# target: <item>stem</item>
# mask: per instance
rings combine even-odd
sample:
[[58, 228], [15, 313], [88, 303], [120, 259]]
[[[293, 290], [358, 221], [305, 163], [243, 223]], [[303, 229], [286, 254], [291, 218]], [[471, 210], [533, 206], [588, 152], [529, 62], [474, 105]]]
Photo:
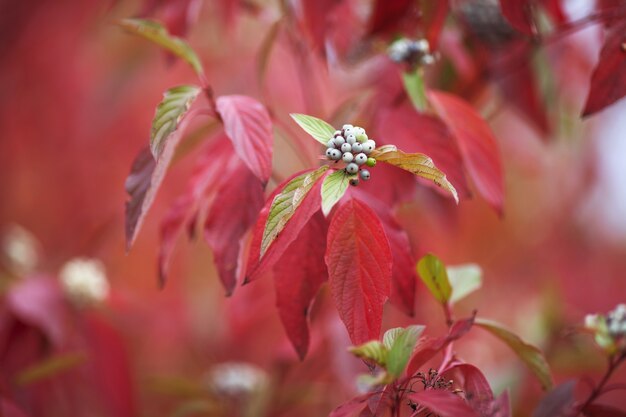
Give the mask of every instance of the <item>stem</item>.
[[618, 357], [610, 356], [608, 360], [608, 369], [603, 377], [593, 390], [585, 402], [579, 408], [578, 414], [584, 412], [586, 407], [587, 407], [604, 392], [603, 390], [606, 384], [614, 372], [619, 366], [626, 358], [626, 352], [622, 352]]

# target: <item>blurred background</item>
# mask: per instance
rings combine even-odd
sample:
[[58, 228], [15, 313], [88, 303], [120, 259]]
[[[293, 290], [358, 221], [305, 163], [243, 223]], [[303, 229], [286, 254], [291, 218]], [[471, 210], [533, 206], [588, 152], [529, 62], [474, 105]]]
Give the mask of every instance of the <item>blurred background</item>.
[[[289, 111], [316, 114], [340, 124], [354, 120], [383, 136], [386, 128], [372, 109], [397, 82], [402, 68], [390, 61], [385, 53], [390, 37], [379, 32], [366, 36], [349, 26], [357, 41], [315, 43], [315, 31], [309, 56], [293, 45], [289, 23], [271, 42], [273, 29], [285, 11], [275, 1], [0, 1], [0, 290], [0, 397], [4, 416], [288, 416], [322, 416], [357, 393], [356, 376], [368, 369], [345, 350], [351, 344], [324, 286], [312, 310], [312, 341], [307, 358], [299, 362], [279, 322], [270, 278], [239, 288], [227, 299], [217, 277], [210, 249], [201, 241], [178, 240], [167, 286], [160, 291], [156, 282], [160, 221], [190, 175], [193, 162], [185, 157], [172, 166], [132, 250], [126, 254], [124, 236], [124, 182], [136, 153], [148, 143], [151, 120], [164, 91], [173, 85], [194, 82], [193, 72], [145, 41], [125, 33], [115, 22], [122, 18], [146, 15], [165, 22], [173, 33], [186, 37], [200, 56], [216, 94], [247, 94], [264, 102], [274, 117], [285, 120]], [[483, 288], [458, 304], [460, 317], [476, 308], [481, 316], [500, 321], [543, 349], [558, 381], [586, 376], [597, 378], [604, 370], [604, 357], [591, 338], [574, 332], [587, 313], [605, 312], [626, 299], [626, 218], [624, 100], [584, 120], [579, 118], [602, 43], [602, 25], [588, 25], [537, 48], [523, 61], [532, 68], [545, 115], [532, 119], [498, 83], [497, 73], [481, 71], [515, 38], [509, 27], [503, 34], [493, 29], [501, 20], [477, 23], [471, 13], [490, 1], [453, 2], [453, 16], [441, 33], [438, 62], [426, 69], [427, 84], [459, 94], [475, 104], [490, 123], [498, 140], [505, 173], [505, 206], [501, 217], [476, 192], [457, 206], [429, 188], [415, 183], [412, 196], [393, 207], [398, 221], [407, 231], [416, 257], [433, 251], [448, 264], [477, 263], [484, 271]], [[529, 416], [542, 390], [511, 351], [484, 332], [475, 329], [456, 346], [460, 356], [485, 372], [496, 394], [509, 387], [516, 416]], [[441, 334], [445, 323], [437, 306], [419, 283], [415, 317], [408, 317], [389, 304], [386, 308], [383, 329], [413, 323], [427, 324], [429, 335]], [[280, 179], [304, 167], [287, 142], [300, 133], [276, 131], [274, 165]], [[593, 12], [596, 2], [563, 1], [564, 19], [574, 21]], [[355, 28], [365, 25], [373, 2], [357, 1], [351, 18]], [[341, 9], [325, 23], [330, 37], [341, 28]], [[603, 396], [606, 403], [626, 404], [618, 391]], [[302, 67], [307, 67], [308, 92], [302, 88]], [[474, 29], [481, 24], [495, 40]], [[302, 2], [285, 2], [297, 12]], [[614, 379], [624, 381], [623, 369]], [[413, 151], [421, 150], [416, 136]]]

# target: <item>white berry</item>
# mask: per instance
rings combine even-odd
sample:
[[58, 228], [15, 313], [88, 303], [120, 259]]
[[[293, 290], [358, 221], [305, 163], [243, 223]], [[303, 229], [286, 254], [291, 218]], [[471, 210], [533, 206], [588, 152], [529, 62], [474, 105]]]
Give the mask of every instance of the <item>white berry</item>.
[[347, 152], [342, 155], [342, 159], [345, 163], [349, 163], [353, 161], [354, 157], [353, 153]]
[[359, 165], [361, 165], [367, 162], [367, 155], [364, 153], [360, 153], [354, 158], [354, 162]]
[[341, 147], [341, 145], [345, 143], [345, 139], [341, 136], [337, 136], [339, 137], [335, 137], [335, 139], [333, 139], [333, 141], [336, 147]]
[[352, 146], [348, 143], [345, 143], [341, 145], [341, 152], [343, 153], [350, 152], [352, 150]]
[[329, 139], [331, 140], [328, 140], [327, 145], [328, 148], [333, 149], [336, 147], [335, 144], [334, 140], [333, 139]]
[[359, 169], [357, 164], [355, 163], [349, 163], [346, 167], [346, 172], [349, 174], [355, 174], [357, 173]]
[[326, 154], [330, 160], [339, 160], [341, 157], [342, 156], [341, 151], [337, 150], [339, 149], [334, 149], [328, 148]]
[[354, 129], [351, 127], [347, 128], [344, 128], [343, 131], [343, 136], [347, 138], [349, 135], [353, 135], [354, 133]]
[[346, 137], [346, 142], [350, 144], [351, 145], [355, 143], [356, 143], [356, 139], [355, 135], [351, 134], [347, 136]]
[[365, 181], [369, 180], [371, 176], [369, 170], [364, 169], [360, 171], [360, 177]]
[[345, 130], [346, 129], [353, 129], [354, 127], [353, 125], [349, 124], [345, 124], [341, 127]]
[[357, 153], [359, 153], [363, 151], [363, 147], [361, 144], [357, 142], [358, 143], [354, 143], [351, 148], [352, 152]]

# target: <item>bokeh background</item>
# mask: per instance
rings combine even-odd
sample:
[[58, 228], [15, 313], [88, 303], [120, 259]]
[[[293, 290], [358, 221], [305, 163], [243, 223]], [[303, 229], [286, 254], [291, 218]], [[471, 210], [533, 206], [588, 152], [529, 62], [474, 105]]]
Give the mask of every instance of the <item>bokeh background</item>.
[[[172, 167], [134, 247], [127, 255], [124, 240], [124, 182], [135, 154], [147, 144], [152, 115], [164, 89], [193, 80], [194, 73], [144, 41], [126, 33], [114, 23], [120, 19], [141, 14], [149, 6], [137, 1], [5, 1], [0, 2], [0, 226], [2, 230], [2, 256], [0, 324], [0, 397], [5, 415], [50, 416], [186, 416], [190, 415], [323, 416], [357, 392], [356, 377], [367, 368], [345, 351], [350, 341], [335, 312], [327, 288], [323, 288], [312, 313], [312, 346], [308, 357], [300, 363], [285, 336], [276, 311], [271, 279], [237, 288], [232, 298], [224, 297], [209, 250], [202, 241], [179, 240], [167, 286], [160, 291], [156, 282], [160, 219], [186, 182], [193, 164], [183, 158]], [[428, 188], [416, 185], [415, 198], [396, 207], [397, 218], [409, 234], [415, 255], [433, 251], [448, 264], [477, 263], [484, 271], [483, 288], [459, 304], [459, 315], [478, 314], [501, 322], [544, 349], [558, 381], [586, 376], [596, 378], [604, 371], [604, 357], [590, 337], [576, 332], [586, 313], [605, 312], [626, 299], [626, 213], [624, 117], [625, 101], [582, 121], [579, 117], [602, 42], [602, 28], [594, 24], [542, 47], [534, 57], [551, 127], [549, 134], [542, 134], [502, 96], [489, 87], [477, 98], [498, 139], [505, 170], [506, 198], [503, 216], [498, 216], [478, 195], [455, 206]], [[330, 116], [340, 104], [355, 96], [350, 108], [359, 108], [364, 81], [386, 57], [376, 46], [353, 60], [327, 63], [317, 56], [310, 58], [314, 94], [303, 93], [298, 80], [298, 59], [286, 42], [276, 41], [263, 80], [258, 77], [259, 50], [281, 9], [273, 2], [192, 1], [186, 35], [201, 57], [216, 94], [248, 94], [261, 100], [278, 116], [307, 111]], [[496, 392], [510, 388], [516, 416], [528, 416], [542, 394], [538, 385], [511, 351], [478, 329], [458, 343], [458, 354], [484, 371]], [[110, 288], [101, 303], [85, 305], [73, 300], [58, 281], [64, 265], [76, 258], [93, 258], [102, 263], [85, 267], [104, 273]], [[445, 329], [441, 312], [422, 286], [418, 286], [415, 318], [406, 317], [391, 305], [386, 308], [384, 328], [413, 323], [425, 324], [433, 336]], [[285, 135], [276, 135], [274, 165], [281, 177], [302, 168]], [[157, 3], [150, 16], [174, 23], [184, 2]], [[563, 2], [570, 20], [590, 14], [594, 1]], [[453, 26], [444, 30], [442, 54], [460, 32]], [[608, 403], [624, 405], [623, 393], [613, 392], [602, 398]], [[426, 70], [429, 79], [436, 79], [440, 66]], [[624, 382], [624, 370], [614, 378]], [[361, 2], [364, 15], [370, 2]]]

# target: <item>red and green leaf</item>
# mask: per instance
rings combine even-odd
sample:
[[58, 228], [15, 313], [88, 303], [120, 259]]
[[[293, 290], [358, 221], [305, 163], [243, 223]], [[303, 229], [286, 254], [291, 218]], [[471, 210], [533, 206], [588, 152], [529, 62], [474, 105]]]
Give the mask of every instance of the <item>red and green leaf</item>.
[[330, 288], [339, 314], [347, 329], [353, 343], [358, 344], [378, 338], [381, 329], [383, 305], [389, 296], [392, 267], [391, 250], [380, 220], [370, 208], [356, 199], [351, 199], [340, 206], [332, 218], [328, 233], [327, 248], [325, 259], [328, 268]]

